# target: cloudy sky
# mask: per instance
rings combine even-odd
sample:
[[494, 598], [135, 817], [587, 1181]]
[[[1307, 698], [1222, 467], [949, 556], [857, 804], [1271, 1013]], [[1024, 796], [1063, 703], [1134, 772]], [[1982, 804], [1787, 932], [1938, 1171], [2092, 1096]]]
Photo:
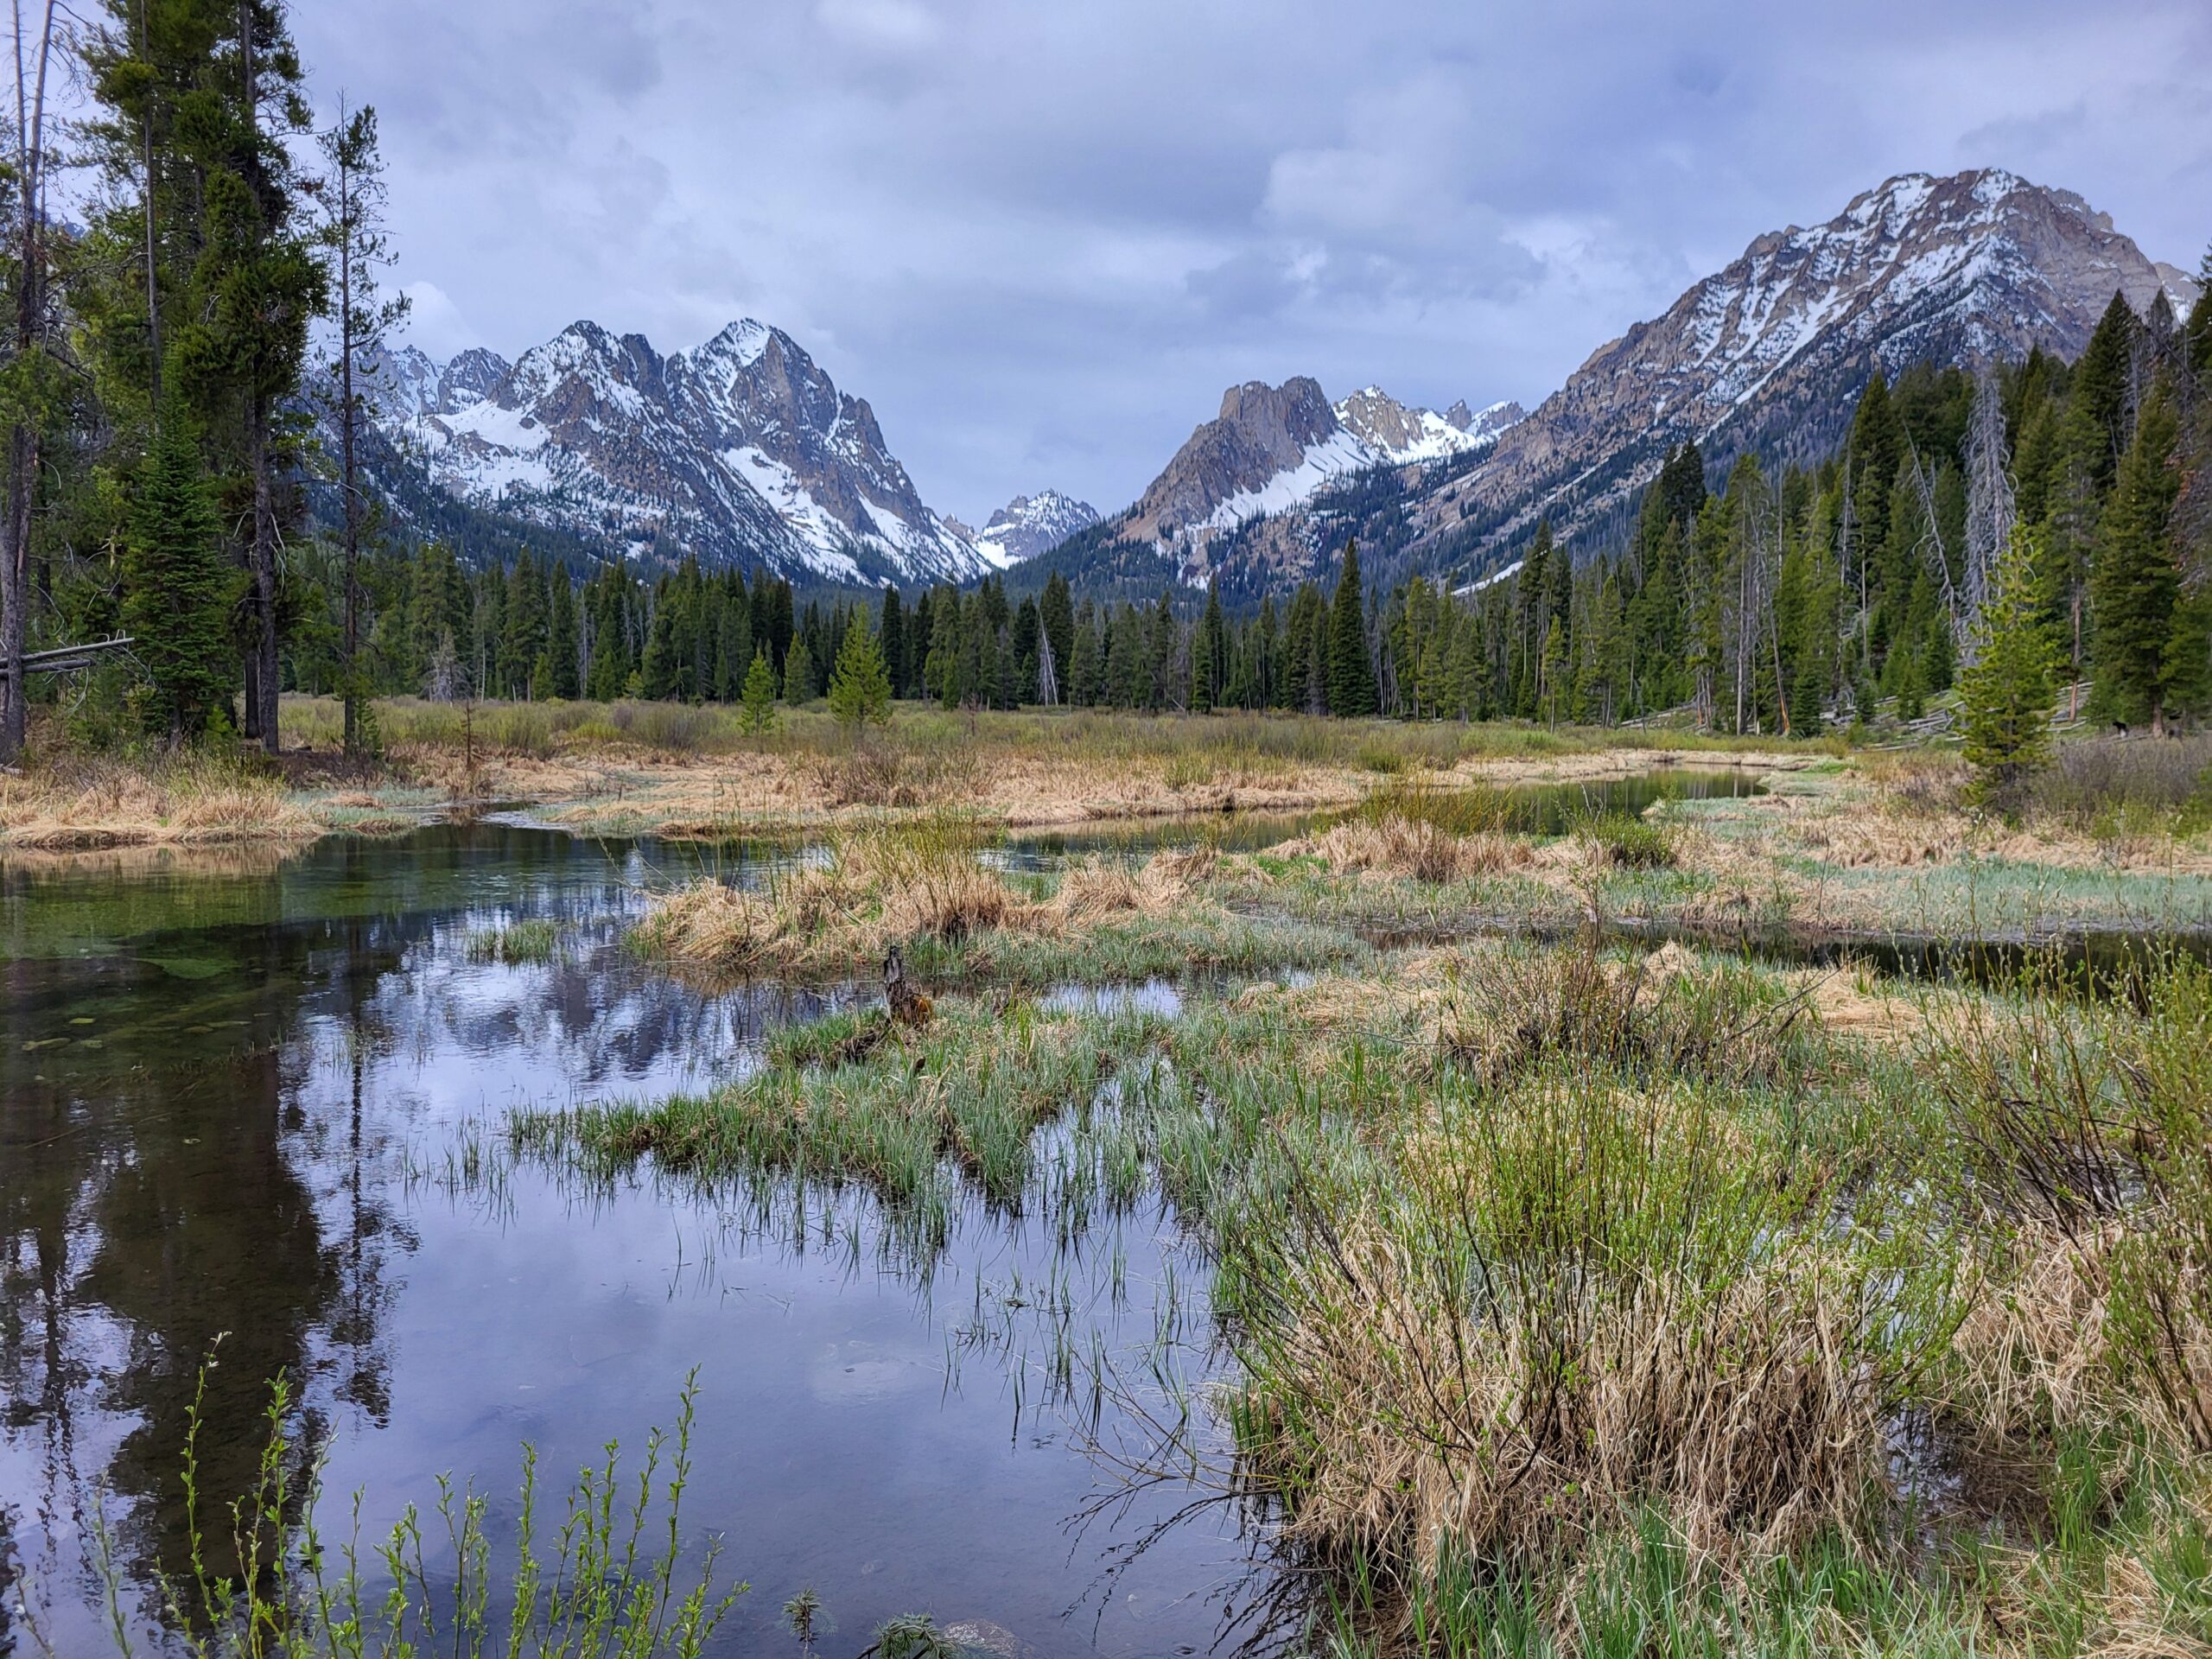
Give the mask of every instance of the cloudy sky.
[[1015, 492], [1062, 486], [1109, 511], [1130, 501], [1230, 382], [1312, 373], [1333, 397], [1372, 381], [1408, 402], [1538, 400], [1598, 346], [1780, 225], [1821, 221], [1888, 174], [1995, 164], [2082, 193], [2154, 256], [2193, 268], [2212, 232], [2212, 5], [2202, 0], [2023, 3], [1491, 4], [1491, 0], [296, 0], [296, 23], [317, 93], [379, 107], [416, 340], [437, 354], [481, 343], [511, 356], [582, 316], [677, 350], [747, 314], [784, 327], [849, 391], [866, 397], [931, 505], [976, 519]]

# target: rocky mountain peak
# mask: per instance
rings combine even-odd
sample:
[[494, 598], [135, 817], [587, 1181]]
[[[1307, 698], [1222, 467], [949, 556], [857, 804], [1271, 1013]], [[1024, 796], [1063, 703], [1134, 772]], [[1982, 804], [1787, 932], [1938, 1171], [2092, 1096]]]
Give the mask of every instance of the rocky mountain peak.
[[1855, 196], [1836, 217], [1808, 229], [1793, 226], [1753, 238], [1738, 260], [1689, 289], [1664, 313], [1602, 346], [1532, 416], [1509, 429], [1484, 462], [1422, 509], [1427, 526], [1439, 532], [1476, 513], [1499, 522], [1494, 539], [1509, 542], [1543, 512], [1566, 530], [1642, 486], [1673, 444], [1695, 437], [1715, 463], [1749, 447], [1807, 455], [1825, 452], [1852, 397], [1877, 367], [1893, 375], [1910, 364], [2021, 358], [2035, 345], [2069, 357], [2077, 353], [2115, 289], [2142, 311], [2163, 291], [2179, 307], [2194, 299], [2194, 284], [2172, 267], [2156, 264], [2080, 196], [1991, 168], [1945, 175], [1902, 174]]
[[1334, 405], [1334, 411], [1341, 425], [1369, 445], [1378, 461], [1407, 462], [1429, 461], [1475, 449], [1489, 443], [1521, 413], [1517, 404], [1497, 404], [1476, 413], [1461, 399], [1443, 415], [1426, 408], [1402, 404], [1376, 386], [1369, 386]]
[[1020, 495], [992, 514], [982, 531], [970, 533], [968, 538], [977, 552], [1001, 569], [1043, 553], [1098, 521], [1099, 514], [1090, 505], [1049, 488], [1030, 495]]
[[663, 358], [645, 338], [581, 320], [509, 365], [488, 352], [464, 353], [443, 366], [402, 350], [391, 358], [404, 393], [387, 399], [381, 420], [427, 461], [432, 484], [474, 504], [590, 536], [618, 535], [632, 552], [694, 553], [712, 563], [764, 563], [785, 574], [852, 582], [964, 580], [987, 568], [984, 559], [927, 509], [886, 442], [869, 404], [843, 393], [789, 334], [747, 318], [731, 324], [696, 350]]

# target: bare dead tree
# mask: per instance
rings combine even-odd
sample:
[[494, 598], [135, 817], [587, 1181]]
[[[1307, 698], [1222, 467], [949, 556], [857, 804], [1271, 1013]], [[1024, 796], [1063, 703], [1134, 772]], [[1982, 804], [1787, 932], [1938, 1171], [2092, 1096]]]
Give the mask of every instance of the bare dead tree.
[[48, 77], [55, 45], [58, 0], [48, 0], [35, 12], [35, 26], [28, 31], [22, 0], [13, 5], [15, 84], [14, 321], [8, 367], [10, 425], [7, 448], [6, 509], [0, 519], [0, 763], [14, 764], [26, 741], [28, 689], [23, 660], [28, 632], [29, 550], [41, 453], [38, 360], [45, 353], [48, 321], [44, 200], [48, 156], [44, 144]]
[[2017, 514], [2001, 400], [1993, 368], [1984, 365], [1977, 375], [1968, 435], [1968, 504], [1963, 606], [1958, 637], [1961, 663], [1971, 664], [1979, 649], [1979, 620], [1988, 596], [1992, 570], [2010, 544]]
[[361, 675], [359, 664], [360, 591], [359, 564], [367, 515], [359, 453], [366, 413], [365, 384], [378, 372], [385, 340], [409, 314], [410, 302], [404, 293], [385, 297], [378, 293], [378, 273], [393, 262], [383, 222], [385, 192], [373, 106], [349, 111], [341, 97], [338, 121], [318, 138], [330, 171], [308, 188], [324, 211], [323, 240], [335, 274], [336, 327], [331, 352], [337, 385], [334, 416], [339, 432], [344, 590], [342, 612], [345, 668], [343, 743], [349, 755], [360, 748]]
[[1038, 684], [1039, 702], [1047, 707], [1057, 706], [1060, 700], [1053, 652], [1048, 630], [1039, 627], [1039, 634]]
[[1912, 441], [1908, 435], [1909, 469], [1923, 523], [1916, 550], [1938, 575], [1944, 606], [1955, 638], [1961, 625], [1961, 595], [1953, 576], [1950, 559], [1942, 538], [1941, 524], [1934, 495], [1934, 471], [1923, 464]]

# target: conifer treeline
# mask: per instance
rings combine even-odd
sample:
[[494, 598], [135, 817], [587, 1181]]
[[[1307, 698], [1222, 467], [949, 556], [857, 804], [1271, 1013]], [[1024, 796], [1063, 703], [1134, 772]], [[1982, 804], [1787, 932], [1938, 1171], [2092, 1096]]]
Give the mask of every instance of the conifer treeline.
[[[326, 383], [346, 388], [337, 403], [320, 393], [321, 411], [341, 435], [346, 552], [357, 551], [365, 514], [350, 440], [363, 415], [350, 369], [377, 350], [405, 305], [378, 298], [377, 274], [386, 264], [373, 111], [340, 109], [335, 126], [315, 132], [284, 0], [108, 0], [91, 15], [19, 32], [0, 198], [11, 229], [0, 273], [16, 323], [0, 368], [0, 423], [8, 433], [7, 511], [0, 516], [0, 761], [22, 747], [28, 703], [55, 690], [16, 671], [17, 654], [46, 643], [81, 642], [129, 630], [137, 672], [116, 677], [130, 723], [175, 741], [238, 718], [245, 735], [277, 747], [279, 693], [334, 631], [344, 655], [354, 561], [308, 537], [303, 483], [315, 457], [309, 396]], [[82, 85], [91, 100], [69, 149], [90, 194], [60, 207], [48, 183], [63, 124], [45, 101], [64, 85]], [[312, 329], [319, 318], [334, 325], [320, 351]]]
[[[280, 689], [340, 693], [350, 710], [372, 694], [737, 701], [765, 677], [795, 702], [823, 695], [856, 607], [866, 608], [895, 693], [960, 706], [1053, 704], [1614, 722], [1685, 708], [1711, 728], [1802, 734], [1887, 706], [1907, 719], [1954, 682], [2016, 524], [2031, 556], [2035, 608], [2070, 681], [2091, 680], [2105, 716], [2157, 725], [2212, 704], [2211, 294], [2180, 322], [2161, 302], [2140, 319], [2117, 296], [2075, 365], [2042, 354], [1980, 374], [1922, 367], [1866, 387], [1840, 454], [1777, 476], [1747, 456], [1715, 480], [1694, 447], [1670, 454], [1619, 545], [1570, 547], [1539, 524], [1509, 573], [1456, 594], [1421, 577], [1374, 592], [1350, 546], [1337, 579], [1230, 615], [1217, 594], [1077, 603], [1063, 573], [1015, 604], [995, 576], [975, 588], [806, 601], [766, 573], [584, 565], [525, 553], [503, 567], [467, 564], [444, 545], [378, 551], [374, 510], [343, 442], [337, 465], [310, 438], [361, 416], [361, 393], [313, 396], [372, 354], [394, 313], [374, 292], [383, 248], [373, 112], [354, 111], [322, 136], [327, 172], [308, 171], [306, 87], [281, 0], [108, 0], [102, 22], [72, 38], [96, 105], [83, 133], [103, 188], [82, 228], [59, 229], [40, 197], [37, 127], [26, 120], [0, 188], [14, 237], [0, 264], [19, 321], [0, 386], [10, 494], [0, 531], [0, 652], [128, 631], [137, 642], [129, 697], [78, 699], [172, 740], [239, 718], [245, 735], [276, 745]], [[313, 474], [340, 492], [343, 537], [311, 534], [305, 485]], [[0, 694], [0, 760], [20, 734], [23, 696]], [[334, 317], [339, 344], [315, 372], [309, 324]]]
[[[1063, 574], [1014, 605], [996, 577], [969, 591], [886, 592], [868, 610], [896, 694], [978, 708], [1046, 702], [1147, 709], [1266, 709], [1427, 718], [1519, 717], [1609, 723], [1684, 708], [1714, 729], [1804, 734], [1871, 714], [1880, 701], [1908, 720], [1955, 680], [1998, 556], [2018, 525], [2033, 551], [2035, 603], [2069, 679], [2094, 679], [2104, 715], [2136, 722], [2195, 714], [2212, 701], [2212, 585], [2205, 582], [2212, 422], [2212, 302], [2200, 302], [2185, 325], [2160, 309], [2141, 321], [2116, 296], [2077, 364], [2041, 354], [1982, 374], [1922, 366], [1866, 388], [1842, 452], [1821, 467], [1771, 474], [1747, 455], [1713, 489], [1694, 445], [1668, 457], [1624, 544], [1578, 561], [1540, 524], [1515, 569], [1459, 595], [1417, 576], [1382, 596], [1366, 590], [1354, 545], [1332, 591], [1313, 583], [1232, 619], [1212, 592], [1194, 614], [1169, 591], [1150, 604], [1076, 602]], [[521, 558], [508, 571], [465, 575], [445, 550], [433, 547], [385, 571], [372, 650], [378, 690], [739, 701], [756, 654], [789, 701], [821, 696], [852, 612], [845, 601], [795, 602], [787, 582], [686, 565], [652, 582], [610, 565], [575, 587], [565, 567]]]

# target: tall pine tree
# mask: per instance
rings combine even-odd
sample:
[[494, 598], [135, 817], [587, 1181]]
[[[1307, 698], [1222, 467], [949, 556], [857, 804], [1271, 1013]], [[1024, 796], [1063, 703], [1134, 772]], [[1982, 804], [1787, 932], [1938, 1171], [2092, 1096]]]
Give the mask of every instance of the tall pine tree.
[[1356, 541], [1347, 542], [1343, 569], [1328, 617], [1326, 680], [1328, 712], [1342, 716], [1368, 716], [1378, 712], [1378, 695], [1366, 637], [1364, 603]]

